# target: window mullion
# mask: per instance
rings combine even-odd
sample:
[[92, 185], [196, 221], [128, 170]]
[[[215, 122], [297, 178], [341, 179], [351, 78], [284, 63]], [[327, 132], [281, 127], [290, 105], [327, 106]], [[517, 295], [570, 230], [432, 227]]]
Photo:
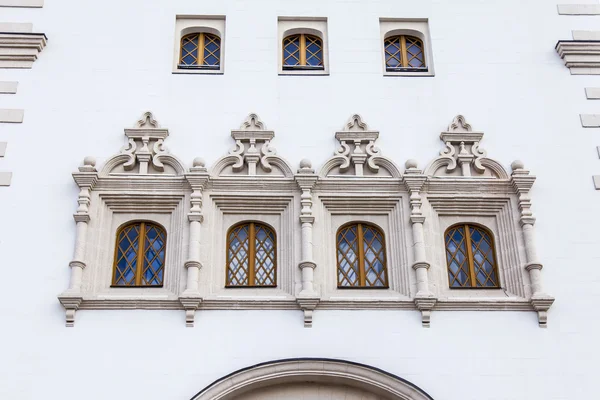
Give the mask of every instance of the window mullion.
[[405, 36], [401, 36], [400, 38], [401, 50], [401, 63], [404, 68], [408, 67], [408, 58], [407, 53], [406, 40]]
[[306, 38], [304, 34], [301, 34], [300, 37], [300, 64], [301, 66], [305, 66], [306, 64]]
[[140, 230], [138, 238], [138, 249], [136, 269], [135, 278], [135, 286], [141, 286], [142, 277], [143, 273], [144, 265], [144, 258], [146, 231], [146, 225], [143, 221], [140, 225]]
[[364, 240], [363, 229], [362, 224], [358, 224], [357, 231], [357, 240], [359, 255], [359, 286], [366, 286], [365, 279], [365, 270], [364, 247]]
[[200, 33], [198, 39], [198, 56], [197, 61], [200, 66], [204, 65], [205, 57], [205, 35], [204, 33]]
[[249, 261], [248, 268], [248, 286], [254, 286], [255, 282], [255, 244], [256, 246], [255, 239], [255, 224], [250, 222], [249, 231], [249, 244], [248, 249], [249, 247], [248, 263]]
[[467, 250], [467, 256], [469, 267], [469, 273], [471, 281], [471, 287], [477, 287], [477, 282], [475, 274], [474, 261], [474, 257], [472, 249], [472, 244], [470, 232], [469, 225], [465, 225], [465, 239]]

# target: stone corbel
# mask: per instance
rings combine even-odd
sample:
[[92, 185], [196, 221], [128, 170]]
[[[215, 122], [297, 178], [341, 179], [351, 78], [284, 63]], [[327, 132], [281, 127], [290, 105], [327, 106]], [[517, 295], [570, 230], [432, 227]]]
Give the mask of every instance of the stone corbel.
[[75, 295], [69, 294], [61, 295], [58, 298], [61, 304], [64, 308], [66, 312], [66, 327], [73, 327], [75, 322], [75, 316], [76, 312], [83, 301], [83, 297]]
[[274, 131], [267, 130], [264, 124], [256, 114], [252, 113], [247, 118], [238, 130], [232, 130], [231, 135], [235, 142], [235, 148], [230, 151], [230, 156], [235, 156], [237, 160], [231, 169], [235, 172], [239, 172], [243, 170], [245, 163], [248, 167], [248, 176], [257, 176], [257, 166], [261, 167], [264, 172], [271, 172], [272, 168], [269, 162], [269, 158], [276, 156], [276, 151], [270, 145], [271, 141], [274, 137]]
[[199, 289], [199, 275], [202, 265], [200, 260], [201, 246], [201, 225], [204, 220], [202, 212], [202, 204], [203, 190], [209, 179], [208, 171], [206, 169], [204, 160], [200, 158], [196, 158], [193, 163], [193, 166], [185, 176], [192, 190], [190, 197], [190, 211], [188, 214], [188, 218], [190, 225], [189, 250], [188, 261], [184, 262], [187, 273], [186, 289], [181, 295], [179, 300], [186, 312], [186, 327], [193, 327], [194, 323], [195, 311], [199, 308], [202, 298]]
[[299, 265], [301, 271], [302, 281], [302, 288], [298, 296], [297, 301], [299, 305], [304, 312], [304, 323], [305, 327], [312, 327], [312, 318], [313, 312], [319, 301], [319, 296], [314, 287], [314, 271], [316, 264], [313, 259], [313, 226], [315, 218], [312, 209], [312, 190], [318, 178], [309, 160], [304, 159], [300, 163], [300, 168], [295, 178], [298, 185], [302, 192], [301, 197], [301, 213], [300, 217], [302, 237], [302, 246], [301, 248], [302, 260]]
[[531, 210], [531, 200], [529, 193], [535, 180], [535, 176], [530, 175], [529, 171], [524, 169], [524, 164], [520, 161], [515, 161], [510, 165], [513, 171], [511, 175], [511, 182], [515, 190], [519, 197], [519, 208], [521, 213], [520, 222], [523, 232], [523, 238], [525, 247], [526, 259], [525, 269], [529, 272], [531, 287], [531, 303], [533, 308], [537, 311], [539, 326], [543, 328], [547, 327], [547, 312], [553, 303], [555, 299], [544, 292], [541, 271], [544, 267], [538, 260], [535, 242], [534, 230], [535, 218]]
[[431, 312], [437, 300], [430, 290], [429, 286], [428, 271], [430, 267], [430, 263], [426, 261], [425, 242], [423, 226], [425, 221], [425, 217], [422, 211], [422, 198], [420, 193], [427, 179], [415, 160], [408, 160], [405, 165], [406, 169], [404, 173], [404, 182], [410, 194], [410, 204], [411, 208], [410, 221], [412, 225], [413, 245], [415, 262], [412, 264], [416, 274], [417, 292], [415, 296], [415, 305], [422, 315], [422, 323], [423, 327], [430, 327]]

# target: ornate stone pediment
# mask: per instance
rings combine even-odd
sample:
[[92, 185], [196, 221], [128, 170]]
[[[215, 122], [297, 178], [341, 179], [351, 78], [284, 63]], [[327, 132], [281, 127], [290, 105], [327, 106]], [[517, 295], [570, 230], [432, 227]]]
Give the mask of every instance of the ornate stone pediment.
[[464, 116], [458, 114], [448, 127], [448, 129], [440, 134], [440, 138], [445, 144], [445, 148], [440, 152], [440, 156], [431, 162], [425, 171], [425, 175], [437, 177], [471, 177], [490, 178], [509, 179], [509, 176], [501, 164], [491, 159], [487, 158], [487, 153], [480, 146], [480, 142], [484, 136], [483, 132], [477, 131], [473, 131], [471, 125], [467, 123]]
[[342, 131], [336, 132], [335, 136], [341, 146], [335, 151], [334, 156], [327, 161], [321, 170], [320, 177], [327, 177], [349, 176], [360, 177], [391, 177], [398, 178], [401, 176], [399, 170], [392, 161], [382, 156], [380, 149], [374, 144], [379, 137], [379, 132], [369, 129], [367, 124], [364, 123], [360, 115], [354, 114], [350, 119]]
[[250, 176], [267, 175], [277, 177], [284, 177], [289, 178], [293, 177], [293, 171], [289, 164], [283, 159], [276, 154], [276, 150], [271, 146], [271, 142], [275, 135], [273, 131], [267, 130], [264, 124], [260, 119], [257, 114], [251, 113], [242, 124], [239, 129], [231, 131], [231, 135], [235, 142], [235, 147], [229, 151], [229, 154], [218, 161], [212, 169], [212, 177], [225, 176]]
[[168, 137], [169, 133], [167, 129], [161, 128], [151, 112], [146, 112], [142, 116], [136, 123], [134, 128], [125, 128], [125, 135], [127, 138], [127, 143], [121, 150], [119, 154], [109, 159], [102, 170], [101, 175], [105, 176], [114, 174], [143, 175], [163, 174], [168, 175], [183, 175], [185, 171], [184, 167], [180, 161], [170, 154], [164, 146], [164, 141]]

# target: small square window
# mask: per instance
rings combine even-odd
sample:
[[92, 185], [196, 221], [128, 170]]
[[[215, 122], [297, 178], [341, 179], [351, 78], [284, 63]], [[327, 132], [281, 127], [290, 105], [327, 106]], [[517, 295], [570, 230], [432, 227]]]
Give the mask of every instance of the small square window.
[[434, 76], [433, 61], [431, 46], [431, 40], [428, 23], [428, 19], [402, 19], [380, 18], [380, 25], [384, 74], [386, 76]]
[[223, 74], [224, 70], [223, 66], [225, 38], [225, 16], [198, 16], [178, 15], [176, 18], [176, 25], [174, 51], [173, 66], [173, 73], [188, 74]]
[[328, 57], [327, 18], [311, 18], [279, 17], [278, 21], [279, 75], [329, 75]]

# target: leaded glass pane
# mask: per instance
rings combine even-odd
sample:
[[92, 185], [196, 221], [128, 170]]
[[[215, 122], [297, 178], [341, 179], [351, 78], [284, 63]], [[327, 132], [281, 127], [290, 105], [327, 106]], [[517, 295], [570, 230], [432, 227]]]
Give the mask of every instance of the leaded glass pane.
[[220, 39], [217, 35], [205, 34], [204, 51], [204, 61], [203, 65], [214, 66], [218, 66], [220, 63]]
[[417, 68], [421, 68], [425, 67], [424, 54], [423, 42], [419, 39], [411, 36], [406, 36], [406, 53], [407, 63], [409, 67]]
[[284, 39], [283, 48], [284, 55], [283, 56], [283, 66], [296, 66], [300, 64], [300, 35], [293, 35], [295, 36], [290, 36]]
[[267, 227], [256, 223], [255, 228], [255, 286], [272, 286], [276, 284], [275, 277], [276, 252], [275, 251], [275, 234]]
[[383, 235], [373, 227], [362, 225], [363, 233], [364, 266], [365, 268], [365, 286], [378, 287], [383, 287], [387, 286], [387, 279], [385, 265], [385, 249], [383, 243]]
[[135, 284], [135, 276], [136, 272], [140, 229], [142, 224], [133, 224], [122, 229], [118, 237], [117, 244], [117, 252], [113, 284], [120, 286], [129, 286]]
[[339, 231], [337, 239], [337, 253], [338, 275], [338, 286], [345, 287], [359, 286], [359, 268], [358, 245], [358, 232], [357, 234], [358, 225], [351, 225]]
[[495, 256], [493, 251], [492, 240], [489, 234], [479, 227], [470, 226], [469, 230], [471, 238], [471, 249], [473, 254], [474, 260], [473, 264], [476, 277], [476, 287], [495, 287], [499, 286], [495, 270]]
[[234, 228], [230, 231], [228, 239], [227, 266], [227, 286], [247, 286], [249, 281], [248, 272], [249, 274], [249, 232], [250, 224], [245, 224]]
[[181, 41], [181, 49], [180, 64], [185, 65], [198, 65], [198, 52], [199, 34], [192, 34], [183, 37]]
[[152, 224], [146, 223], [145, 225], [146, 231], [144, 247], [144, 267], [141, 284], [151, 286], [159, 286], [163, 284], [166, 240], [166, 234], [162, 228]]
[[448, 274], [450, 285], [450, 287], [463, 287], [471, 285], [469, 271], [469, 265], [467, 257], [466, 240], [464, 227], [460, 226], [451, 229], [447, 231], [445, 240], [446, 246], [446, 252], [448, 267]]
[[306, 35], [305, 39], [306, 41], [306, 65], [317, 66], [323, 65], [322, 46], [322, 42], [320, 38], [314, 36]]
[[402, 66], [401, 61], [401, 36], [396, 36], [386, 39], [384, 44], [385, 50], [386, 67], [391, 68], [396, 68]]

